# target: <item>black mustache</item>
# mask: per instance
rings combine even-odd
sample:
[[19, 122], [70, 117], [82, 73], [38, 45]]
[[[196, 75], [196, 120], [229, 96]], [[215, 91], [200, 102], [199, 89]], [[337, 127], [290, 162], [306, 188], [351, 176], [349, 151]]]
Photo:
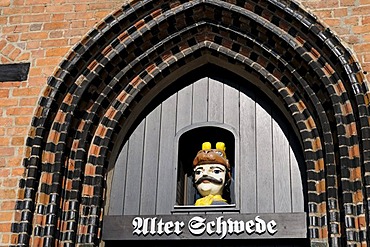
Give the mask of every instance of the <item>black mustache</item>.
[[207, 180], [215, 184], [221, 184], [223, 183], [223, 179], [222, 178], [219, 180], [215, 178], [210, 176], [205, 175], [203, 176], [196, 181], [195, 182], [196, 186], [197, 185], [201, 183], [205, 180]]

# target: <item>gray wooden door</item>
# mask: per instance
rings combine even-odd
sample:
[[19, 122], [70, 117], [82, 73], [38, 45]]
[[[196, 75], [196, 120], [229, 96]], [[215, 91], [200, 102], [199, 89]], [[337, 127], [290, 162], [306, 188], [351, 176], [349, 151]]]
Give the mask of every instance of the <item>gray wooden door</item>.
[[236, 87], [210, 78], [203, 78], [180, 90], [165, 100], [146, 116], [136, 128], [124, 145], [115, 164], [111, 184], [108, 215], [138, 215], [171, 214], [176, 201], [177, 171], [177, 143], [180, 135], [193, 126], [226, 126], [234, 131], [235, 139], [234, 154], [235, 178], [235, 204], [241, 213], [281, 213], [304, 212], [304, 196], [301, 173], [299, 167], [302, 162], [299, 153], [292, 151], [298, 148], [293, 144], [292, 131], [287, 123], [279, 120], [280, 115], [272, 105], [254, 90]]

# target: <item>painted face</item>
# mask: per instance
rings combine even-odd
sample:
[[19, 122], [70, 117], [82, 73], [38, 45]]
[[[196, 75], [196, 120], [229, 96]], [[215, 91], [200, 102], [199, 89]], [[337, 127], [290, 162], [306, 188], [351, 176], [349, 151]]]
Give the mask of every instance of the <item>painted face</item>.
[[194, 170], [194, 174], [195, 184], [198, 191], [202, 196], [206, 196], [211, 194], [214, 195], [222, 195], [222, 193], [225, 181], [226, 173], [226, 169], [223, 165], [217, 164], [205, 164], [196, 166]]

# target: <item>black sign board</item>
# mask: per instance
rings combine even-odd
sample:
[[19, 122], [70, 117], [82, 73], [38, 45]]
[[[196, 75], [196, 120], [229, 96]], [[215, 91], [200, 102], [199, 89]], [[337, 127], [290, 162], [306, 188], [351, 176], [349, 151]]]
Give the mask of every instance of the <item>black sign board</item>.
[[28, 80], [27, 79], [28, 75], [30, 66], [30, 63], [19, 63], [17, 64], [0, 64], [0, 82], [20, 81]]
[[306, 221], [306, 213], [277, 213], [275, 214], [205, 214], [167, 215], [145, 215], [130, 216], [126, 215], [112, 216], [105, 216], [103, 227], [103, 240], [142, 240], [157, 239], [155, 240], [176, 239], [252, 239], [279, 238], [307, 238]]

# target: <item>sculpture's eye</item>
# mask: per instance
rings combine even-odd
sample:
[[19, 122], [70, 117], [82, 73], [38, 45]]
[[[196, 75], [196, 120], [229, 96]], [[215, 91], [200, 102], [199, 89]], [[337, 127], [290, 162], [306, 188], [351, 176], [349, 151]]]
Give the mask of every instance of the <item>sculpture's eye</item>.
[[219, 168], [214, 168], [213, 171], [214, 174], [219, 174], [225, 171]]
[[219, 151], [216, 151], [217, 154], [222, 157], [223, 155], [223, 153]]
[[198, 169], [196, 170], [195, 171], [195, 175], [200, 175], [202, 172], [202, 170]]

